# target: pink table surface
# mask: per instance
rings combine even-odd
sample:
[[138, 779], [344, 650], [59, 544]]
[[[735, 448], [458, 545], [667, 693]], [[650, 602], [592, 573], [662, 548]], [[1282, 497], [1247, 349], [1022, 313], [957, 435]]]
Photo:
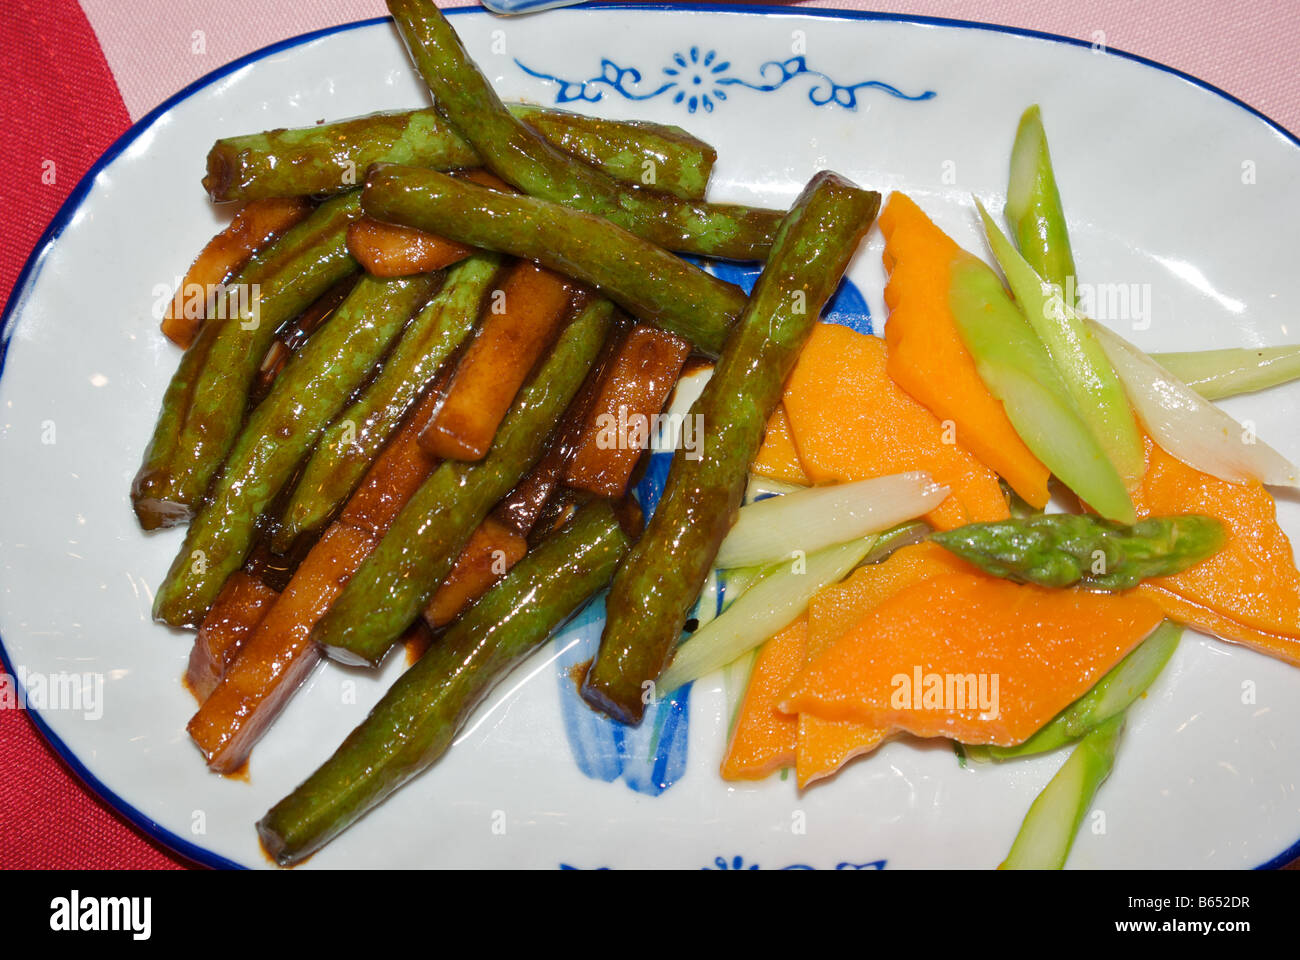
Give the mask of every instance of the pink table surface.
[[[1292, 66], [1300, 44], [1300, 9], [1294, 0], [1191, 0], [1135, 3], [1130, 0], [917, 0], [879, 3], [862, 0], [822, 0], [798, 4], [787, 0], [787, 5], [870, 10], [990, 22], [1055, 33], [1137, 53], [1188, 72], [1232, 93], [1292, 130], [1300, 129], [1300, 74]], [[305, 0], [299, 3], [229, 0], [216, 4], [206, 0], [80, 0], [102, 46], [132, 119], [139, 117], [183, 85], [222, 64], [273, 41], [342, 22], [385, 14], [383, 0]], [[204, 53], [194, 54], [192, 39], [195, 30], [205, 33]], [[442, 7], [467, 5], [463, 0], [441, 3]]]
[[[306, 31], [385, 13], [381, 0], [79, 0], [13, 0], [0, 8], [0, 84], [7, 92], [0, 105], [12, 149], [10, 175], [0, 179], [0, 207], [6, 210], [7, 234], [0, 238], [0, 297], [7, 297], [24, 259], [58, 205], [98, 154], [133, 122], [186, 84], [247, 52]], [[969, 0], [874, 3], [863, 0], [824, 0], [790, 5], [872, 10], [989, 22], [1065, 35], [1139, 54], [1188, 72], [1231, 93], [1291, 130], [1300, 130], [1300, 75], [1291, 62], [1300, 45], [1300, 18], [1295, 0], [1203, 0], [1133, 3], [1126, 0]], [[0, 709], [0, 867], [154, 868], [183, 866], [187, 863], [156, 844], [86, 789], [43, 741], [22, 711]], [[41, 178], [51, 157], [58, 159], [58, 182]]]

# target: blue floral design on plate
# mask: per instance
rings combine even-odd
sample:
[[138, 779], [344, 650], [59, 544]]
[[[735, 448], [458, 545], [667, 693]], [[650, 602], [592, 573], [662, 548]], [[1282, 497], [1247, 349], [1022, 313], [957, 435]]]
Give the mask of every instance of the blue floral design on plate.
[[[553, 643], [560, 648], [556, 663], [564, 728], [577, 765], [585, 776], [607, 782], [621, 779], [632, 791], [656, 797], [680, 779], [686, 768], [689, 725], [690, 684], [650, 707], [639, 727], [628, 727], [595, 712], [581, 698], [578, 691], [578, 670], [596, 655], [604, 622], [604, 595], [594, 599]], [[635, 492], [647, 516], [653, 512], [663, 490], [672, 456], [670, 452], [653, 452]]]
[[[715, 857], [713, 865], [700, 868], [704, 870], [718, 870], [727, 871], [748, 870], [752, 871], [762, 869], [758, 863], [746, 863], [742, 856], [736, 855], [729, 860], [721, 856]], [[874, 861], [859, 863], [844, 861], [837, 862], [833, 868], [837, 871], [884, 870], [887, 860], [882, 859]], [[815, 870], [819, 868], [806, 864], [792, 864], [776, 868], [783, 871], [794, 870]]]
[[564, 729], [579, 769], [587, 777], [608, 782], [620, 779], [635, 792], [656, 797], [680, 779], [686, 769], [690, 685], [651, 707], [638, 727], [626, 727], [593, 711], [578, 695], [578, 668], [595, 656], [604, 622], [604, 596], [596, 598], [555, 642], [562, 647], [556, 662]]
[[657, 79], [648, 80], [639, 68], [621, 65], [608, 58], [601, 59], [598, 73], [584, 80], [571, 80], [529, 66], [516, 58], [515, 64], [530, 76], [557, 84], [555, 103], [598, 102], [608, 93], [615, 93], [630, 101], [646, 101], [666, 94], [693, 114], [700, 110], [711, 113], [722, 102], [728, 99], [728, 89], [740, 88], [762, 93], [777, 91], [798, 78], [811, 78], [807, 99], [815, 106], [834, 104], [850, 110], [857, 108], [860, 91], [877, 91], [906, 101], [925, 101], [937, 96], [933, 90], [910, 94], [882, 80], [871, 79], [845, 84], [809, 66], [805, 55], [797, 55], [781, 60], [770, 60], [758, 65], [756, 80], [732, 75], [732, 61], [720, 57], [717, 51], [691, 46], [688, 50], [673, 53], [667, 66], [662, 67]]
[[690, 112], [694, 113], [700, 105], [708, 112], [712, 112], [716, 103], [727, 98], [722, 86], [732, 81], [724, 75], [730, 65], [730, 61], [716, 60], [716, 51], [709, 51], [701, 60], [698, 47], [691, 47], [689, 53], [689, 60], [679, 52], [673, 55], [674, 66], [664, 68], [664, 74], [676, 79], [669, 83], [682, 87], [673, 96], [674, 103], [680, 104], [686, 102]]

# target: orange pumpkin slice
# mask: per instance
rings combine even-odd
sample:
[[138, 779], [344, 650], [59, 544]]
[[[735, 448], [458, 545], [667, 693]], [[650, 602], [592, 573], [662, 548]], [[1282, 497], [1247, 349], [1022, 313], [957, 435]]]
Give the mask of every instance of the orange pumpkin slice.
[[771, 638], [761, 647], [753, 668], [721, 768], [722, 778], [728, 780], [759, 780], [782, 768], [792, 766], [795, 761], [797, 717], [776, 710], [777, 702], [791, 681], [805, 666], [808, 631], [808, 617], [801, 617]]
[[[882, 602], [915, 583], [944, 574], [974, 571], [970, 565], [936, 544], [926, 542], [899, 549], [884, 561], [860, 568], [844, 582], [828, 587], [813, 598], [809, 608], [809, 662], [831, 647], [846, 631]], [[828, 720], [803, 712], [799, 717], [796, 756], [796, 777], [801, 788], [835, 773], [850, 760], [873, 751], [888, 735], [888, 730], [850, 720]]]
[[859, 480], [922, 469], [953, 493], [925, 518], [942, 530], [969, 523], [1004, 519], [1010, 514], [996, 475], [972, 455], [933, 415], [899, 388], [886, 373], [886, 348], [883, 340], [839, 325], [818, 324], [805, 347], [787, 384], [784, 404], [798, 458], [811, 482]]
[[1231, 484], [1198, 471], [1171, 456], [1147, 438], [1147, 471], [1133, 498], [1139, 516], [1201, 513], [1221, 519], [1228, 531], [1228, 542], [1218, 554], [1176, 575], [1148, 580], [1137, 588], [1177, 622], [1250, 647], [1293, 664], [1300, 665], [1300, 578], [1290, 541], [1276, 521], [1276, 505], [1267, 490], [1259, 484]]
[[768, 423], [762, 444], [757, 455], [751, 465], [751, 471], [758, 476], [793, 484], [808, 485], [810, 481], [800, 462], [783, 404], [778, 404]]
[[953, 422], [962, 445], [1001, 476], [1027, 502], [1040, 508], [1047, 503], [1049, 471], [1021, 440], [1000, 403], [985, 386], [951, 316], [948, 299], [952, 264], [963, 252], [959, 246], [939, 229], [906, 194], [892, 193], [878, 220], [886, 241], [884, 262], [891, 275], [884, 294], [890, 313], [885, 326], [889, 375], [899, 386], [941, 420]]
[[1159, 606], [1133, 593], [1111, 594], [1041, 588], [974, 574], [954, 573], [931, 578], [901, 590], [866, 615], [809, 665], [778, 704], [783, 711], [810, 713], [828, 720], [852, 720], [882, 729], [902, 730], [921, 737], [945, 737], [972, 744], [1014, 745], [1025, 740], [1086, 691], [1164, 619]]

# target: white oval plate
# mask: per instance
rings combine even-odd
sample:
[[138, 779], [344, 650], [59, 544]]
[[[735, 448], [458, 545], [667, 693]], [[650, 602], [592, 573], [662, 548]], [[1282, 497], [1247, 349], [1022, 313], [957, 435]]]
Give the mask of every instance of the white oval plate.
[[[682, 123], [720, 149], [714, 197], [781, 206], [823, 165], [879, 190], [906, 189], [964, 246], [983, 251], [969, 198], [972, 191], [1000, 203], [1016, 118], [1031, 100], [1042, 103], [1085, 281], [1140, 285], [1134, 317], [1111, 322], [1149, 350], [1294, 342], [1294, 256], [1300, 245], [1300, 153], [1293, 138], [1227, 96], [1153, 64], [1053, 38], [959, 24], [810, 11], [655, 8], [618, 4], [505, 21], [474, 13], [454, 18], [471, 51], [504, 96], [552, 103], [560, 93], [599, 100], [569, 104], [608, 115]], [[87, 687], [30, 707], [40, 728], [74, 768], [127, 816], [179, 851], [207, 864], [264, 866], [252, 824], [333, 750], [403, 667], [397, 656], [376, 676], [333, 667], [316, 672], [253, 754], [250, 783], [209, 775], [183, 730], [195, 704], [180, 684], [190, 637], [150, 622], [151, 594], [180, 542], [180, 530], [147, 537], [135, 525], [126, 493], [179, 353], [160, 336], [151, 309], [221, 222], [197, 184], [214, 137], [416, 105], [426, 101], [390, 24], [372, 20], [290, 40], [215, 72], [137, 123], [72, 195], [28, 265], [4, 328], [7, 350], [0, 388], [0, 535], [5, 665], [31, 693], [85, 674]], [[789, 779], [729, 787], [718, 776], [728, 699], [721, 676], [694, 685], [688, 727], [658, 732], [677, 746], [665, 757], [630, 735], [624, 751], [649, 750], [649, 767], [586, 744], [584, 775], [568, 739], [592, 734], [589, 719], [564, 712], [561, 672], [574, 631], [510, 676], [440, 764], [311, 860], [310, 867], [473, 866], [869, 867], [993, 866], [1004, 856], [1026, 809], [1064, 755], [990, 768], [960, 770], [948, 746], [895, 743], [803, 795]], [[1071, 866], [1254, 867], [1300, 853], [1300, 672], [1241, 648], [1188, 634], [1173, 663], [1133, 713], [1119, 762], [1073, 848]], [[1227, 403], [1288, 457], [1300, 460], [1300, 385]], [[875, 232], [851, 271], [879, 325], [883, 312], [879, 237]], [[1292, 537], [1300, 532], [1300, 506], [1283, 500], [1279, 516]]]

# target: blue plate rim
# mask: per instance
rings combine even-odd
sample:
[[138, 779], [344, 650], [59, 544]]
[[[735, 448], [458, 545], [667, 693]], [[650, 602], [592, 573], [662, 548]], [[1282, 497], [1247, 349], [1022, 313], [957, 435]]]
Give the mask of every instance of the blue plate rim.
[[[8, 350], [22, 306], [39, 271], [43, 256], [63, 232], [90, 191], [98, 175], [160, 118], [195, 94], [237, 70], [275, 54], [338, 33], [392, 22], [387, 16], [348, 22], [303, 33], [259, 48], [205, 74], [171, 96], [136, 121], [109, 146], [78, 181], [38, 239], [15, 280], [0, 318], [0, 377], [3, 376]], [[869, 11], [720, 2], [618, 2], [614, 0], [595, 0], [562, 9], [575, 10], [677, 12], [714, 12], [766, 16], [790, 16], [857, 21], [899, 22], [1007, 34], [1090, 48], [1093, 44], [1081, 39], [1036, 30], [959, 19]], [[55, 753], [91, 791], [150, 838], [197, 864], [218, 869], [243, 869], [247, 867], [206, 849], [168, 830], [115, 793], [96, 777], [45, 721], [38, 710], [23, 710]], [[1107, 46], [1100, 53], [1133, 61], [1177, 77], [1221, 97], [1260, 120], [1300, 149], [1300, 138], [1256, 108], [1215, 85], [1153, 59]], [[1300, 856], [1300, 838], [1293, 845], [1254, 869], [1279, 869]], [[10, 656], [0, 635], [0, 664], [13, 679], [17, 694], [25, 700]], [[470, 14], [496, 16], [479, 6], [465, 6], [443, 11], [449, 16]]]

